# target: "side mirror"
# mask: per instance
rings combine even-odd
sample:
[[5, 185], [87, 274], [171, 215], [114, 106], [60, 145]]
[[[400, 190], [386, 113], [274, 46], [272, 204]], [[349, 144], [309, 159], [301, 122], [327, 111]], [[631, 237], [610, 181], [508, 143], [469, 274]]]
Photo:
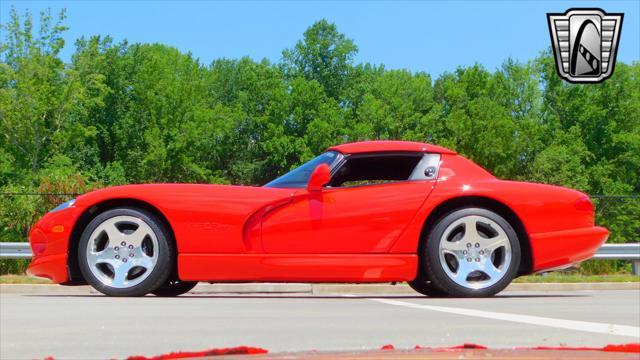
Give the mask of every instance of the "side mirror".
[[330, 180], [330, 167], [326, 164], [320, 164], [315, 168], [310, 177], [308, 182], [307, 189], [310, 192], [314, 192], [321, 191], [323, 186], [327, 184]]

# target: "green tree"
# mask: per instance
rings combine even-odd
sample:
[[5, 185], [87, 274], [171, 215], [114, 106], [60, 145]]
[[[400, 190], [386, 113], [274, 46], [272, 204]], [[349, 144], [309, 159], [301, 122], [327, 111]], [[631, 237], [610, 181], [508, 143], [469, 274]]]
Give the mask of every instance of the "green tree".
[[66, 127], [71, 128], [77, 126], [72, 123], [75, 113], [82, 112], [86, 103], [95, 101], [89, 93], [76, 72], [68, 68], [59, 58], [59, 53], [64, 44], [61, 34], [67, 29], [61, 24], [65, 17], [63, 10], [55, 23], [49, 12], [43, 12], [40, 17], [40, 28], [37, 36], [33, 36], [32, 17], [27, 11], [22, 22], [16, 11], [12, 10], [10, 22], [2, 27], [6, 30], [6, 36], [0, 48], [2, 63], [0, 70], [0, 129], [4, 137], [5, 150], [14, 159], [17, 171], [28, 175], [35, 179], [35, 175], [60, 141], [68, 138], [59, 135]]
[[323, 19], [315, 23], [304, 32], [302, 40], [298, 41], [293, 49], [283, 50], [283, 65], [286, 72], [290, 77], [302, 76], [308, 80], [317, 80], [322, 86], [329, 97], [339, 100], [345, 87], [352, 69], [352, 62], [358, 48], [353, 41], [338, 31], [336, 25]]

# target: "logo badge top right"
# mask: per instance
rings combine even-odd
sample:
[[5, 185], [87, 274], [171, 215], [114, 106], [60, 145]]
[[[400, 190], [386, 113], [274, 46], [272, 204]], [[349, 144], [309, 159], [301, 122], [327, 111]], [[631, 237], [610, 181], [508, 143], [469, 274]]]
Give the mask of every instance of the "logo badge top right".
[[624, 15], [620, 13], [606, 13], [601, 9], [581, 9], [573, 8], [563, 14], [559, 13], [548, 13], [547, 16], [557, 71], [560, 77], [572, 83], [599, 83], [608, 78], [613, 74], [622, 24]]

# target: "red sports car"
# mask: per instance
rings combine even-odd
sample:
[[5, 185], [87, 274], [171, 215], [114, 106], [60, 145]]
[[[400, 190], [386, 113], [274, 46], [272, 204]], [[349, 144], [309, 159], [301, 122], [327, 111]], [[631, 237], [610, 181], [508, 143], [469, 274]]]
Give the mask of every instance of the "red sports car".
[[432, 296], [476, 297], [493, 295], [504, 289], [514, 277], [542, 270], [566, 267], [591, 257], [608, 236], [608, 230], [594, 225], [594, 208], [587, 195], [573, 190], [549, 185], [499, 180], [479, 166], [450, 150], [425, 143], [393, 141], [371, 141], [345, 144], [332, 147], [318, 157], [261, 187], [187, 184], [155, 184], [112, 187], [85, 194], [54, 209], [36, 223], [30, 235], [33, 257], [28, 273], [66, 285], [89, 284], [102, 293], [114, 296], [138, 296], [152, 293], [161, 296], [176, 296], [189, 291], [198, 282], [408, 282], [418, 292]]

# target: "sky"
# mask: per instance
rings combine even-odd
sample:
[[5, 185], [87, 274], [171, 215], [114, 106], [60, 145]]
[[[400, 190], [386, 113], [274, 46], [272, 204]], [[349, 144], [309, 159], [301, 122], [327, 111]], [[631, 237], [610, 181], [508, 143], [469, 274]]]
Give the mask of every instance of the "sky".
[[65, 33], [66, 44], [61, 57], [68, 62], [75, 48], [74, 43], [78, 37], [94, 35], [109, 35], [117, 41], [126, 39], [130, 42], [159, 43], [173, 46], [184, 52], [189, 52], [206, 65], [216, 58], [237, 58], [248, 56], [256, 60], [267, 59], [275, 63], [280, 60], [283, 49], [293, 47], [305, 30], [316, 21], [323, 18], [335, 23], [340, 31], [353, 40], [360, 49], [354, 61], [383, 65], [389, 69], [408, 69], [412, 71], [422, 71], [436, 75], [478, 62], [490, 70], [494, 70], [509, 57], [524, 62], [534, 58], [550, 45], [546, 12], [562, 12], [572, 7], [599, 7], [608, 12], [621, 12], [625, 13], [617, 61], [629, 62], [640, 60], [640, 1], [464, 1], [442, 2], [435, 1], [415, 2], [340, 2], [336, 1], [314, 2], [281, 1], [277, 2], [137, 1], [19, 1], [1, 0], [0, 5], [0, 22], [6, 24], [13, 6], [22, 14], [27, 9], [35, 14], [49, 7], [54, 13], [66, 7], [68, 17], [65, 23], [70, 29]]

